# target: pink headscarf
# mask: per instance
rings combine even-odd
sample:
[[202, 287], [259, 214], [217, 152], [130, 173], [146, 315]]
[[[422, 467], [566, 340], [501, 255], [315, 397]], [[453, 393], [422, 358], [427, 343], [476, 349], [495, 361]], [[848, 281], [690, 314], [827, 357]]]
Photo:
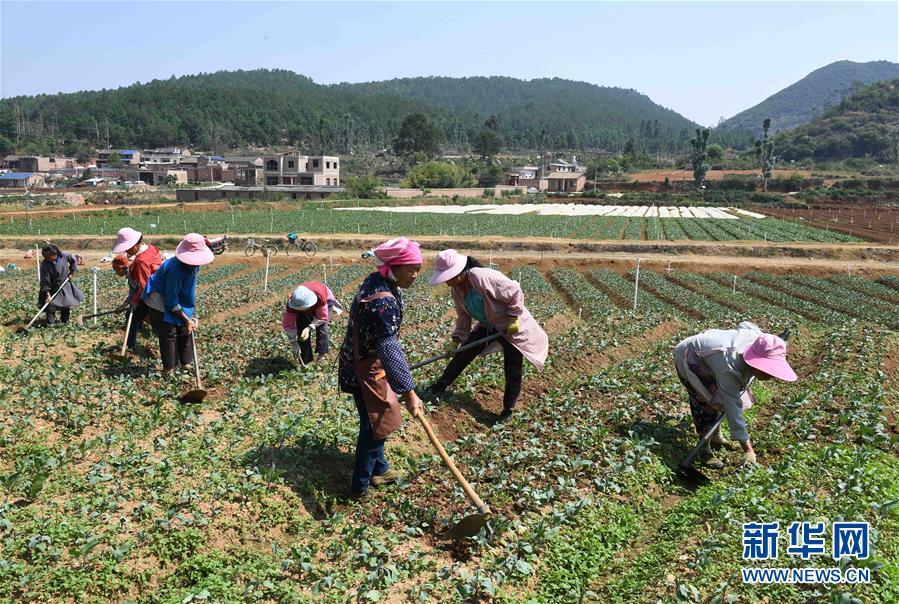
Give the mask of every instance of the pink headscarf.
[[396, 239], [390, 240], [376, 247], [373, 251], [378, 272], [385, 278], [389, 277], [391, 267], [396, 266], [422, 264], [423, 260], [418, 242], [410, 240], [404, 237], [401, 237]]

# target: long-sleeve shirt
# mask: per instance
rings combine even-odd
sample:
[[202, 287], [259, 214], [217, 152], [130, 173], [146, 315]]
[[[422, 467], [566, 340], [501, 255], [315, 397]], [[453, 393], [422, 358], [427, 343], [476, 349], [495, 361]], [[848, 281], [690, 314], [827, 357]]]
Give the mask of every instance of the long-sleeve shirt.
[[[414, 389], [414, 382], [398, 337], [403, 315], [403, 301], [399, 289], [394, 282], [375, 272], [367, 277], [360, 286], [351, 308], [346, 335], [341, 347], [338, 366], [338, 377], [341, 391], [352, 393], [359, 389], [355, 370], [353, 342], [353, 319], [358, 313], [359, 327], [359, 357], [366, 358], [376, 356], [380, 360], [389, 384], [396, 394], [402, 394]], [[393, 297], [384, 297], [363, 304], [357, 309], [358, 300], [369, 297], [380, 292], [390, 292]]]
[[[710, 329], [685, 339], [676, 346], [673, 357], [679, 373], [685, 377], [703, 402], [722, 409], [728, 421], [731, 437], [738, 441], [745, 441], [749, 439], [743, 412], [743, 401], [742, 394], [752, 375], [750, 366], [743, 361], [743, 353], [762, 333], [761, 329], [751, 322], [742, 322], [733, 330]], [[688, 366], [691, 351], [713, 381], [707, 383]]]
[[177, 257], [172, 257], [164, 262], [146, 283], [141, 299], [146, 301], [153, 292], [161, 294], [164, 300], [164, 322], [176, 325], [183, 325], [179, 311], [183, 311], [187, 317], [193, 317], [196, 303], [195, 299], [198, 268], [181, 262]]
[[131, 303], [136, 304], [141, 300], [141, 296], [146, 285], [149, 279], [159, 268], [163, 261], [158, 249], [154, 245], [144, 244], [134, 257], [128, 269], [129, 281], [134, 289], [131, 296]]
[[311, 308], [304, 310], [295, 310], [286, 305], [282, 318], [282, 329], [286, 331], [297, 331], [297, 315], [301, 313], [311, 314], [314, 313], [315, 320], [320, 321], [328, 322], [330, 317], [330, 309], [335, 306], [340, 306], [331, 289], [319, 282], [307, 282], [300, 285], [308, 288], [316, 295], [317, 301]]
[[52, 301], [50, 308], [68, 308], [76, 306], [85, 300], [83, 294], [71, 280], [64, 288], [62, 285], [68, 277], [73, 276], [77, 269], [77, 260], [73, 255], [60, 251], [55, 262], [43, 260], [40, 265], [40, 289], [38, 299], [38, 307], [42, 306], [53, 294], [60, 290], [56, 297]]

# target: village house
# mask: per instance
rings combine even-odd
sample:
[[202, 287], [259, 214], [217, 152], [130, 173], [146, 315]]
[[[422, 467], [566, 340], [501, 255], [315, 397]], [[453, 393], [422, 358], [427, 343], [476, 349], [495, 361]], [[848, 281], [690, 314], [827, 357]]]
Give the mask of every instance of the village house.
[[181, 163], [182, 158], [191, 156], [191, 152], [187, 149], [173, 148], [164, 148], [162, 149], [157, 149], [141, 150], [140, 155], [140, 163], [145, 165], [150, 164], [167, 164], [172, 165]]
[[261, 156], [229, 156], [225, 155], [224, 160], [235, 173], [233, 182], [237, 185], [242, 186], [258, 186], [265, 184], [264, 169], [264, 158]]
[[549, 164], [548, 169], [548, 173], [544, 177], [548, 185], [546, 189], [549, 192], [579, 192], [583, 190], [586, 182], [586, 173], [584, 168], [578, 165], [576, 158], [572, 158], [572, 164], [561, 159]]
[[504, 174], [504, 181], [502, 184], [515, 187], [528, 188], [535, 188], [542, 191], [546, 186], [545, 180], [541, 183], [539, 176], [539, 168], [536, 166], [522, 166], [520, 167], [514, 167]]
[[108, 168], [109, 156], [113, 153], [117, 153], [120, 157], [123, 165], [127, 165], [136, 166], [141, 164], [141, 155], [140, 151], [134, 150], [112, 149], [97, 150], [96, 168]]
[[264, 169], [265, 185], [269, 186], [284, 185], [301, 185], [321, 187], [338, 187], [340, 183], [339, 170], [339, 158], [332, 156], [308, 156], [297, 153], [285, 153], [283, 154], [264, 156]]
[[30, 172], [10, 172], [5, 174], [0, 175], [0, 187], [7, 188], [41, 187], [45, 184], [45, 180], [42, 175]]
[[76, 163], [73, 158], [58, 157], [30, 156], [21, 156], [18, 158], [17, 169], [23, 172], [43, 172], [43, 173], [60, 170], [74, 169]]

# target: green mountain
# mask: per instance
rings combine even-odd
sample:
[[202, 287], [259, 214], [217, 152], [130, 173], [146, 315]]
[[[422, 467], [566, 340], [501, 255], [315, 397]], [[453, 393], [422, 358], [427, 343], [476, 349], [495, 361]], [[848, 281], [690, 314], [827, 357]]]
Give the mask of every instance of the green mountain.
[[870, 156], [880, 161], [896, 161], [899, 150], [899, 78], [878, 82], [862, 88], [843, 100], [840, 104], [808, 123], [778, 135], [775, 140], [775, 153], [787, 160], [811, 158], [818, 160], [841, 160], [849, 158]]
[[89, 147], [141, 147], [187, 145], [219, 151], [231, 147], [297, 145], [315, 152], [347, 152], [352, 148], [388, 146], [405, 116], [421, 111], [441, 129], [445, 143], [454, 147], [469, 147], [489, 115], [498, 117], [501, 132], [509, 147], [535, 149], [542, 143], [548, 149], [617, 148], [633, 137], [639, 149], [684, 149], [695, 123], [633, 91], [559, 79], [519, 80], [504, 77], [476, 78], [418, 78], [359, 84], [318, 85], [307, 77], [283, 70], [256, 70], [203, 74], [139, 83], [119, 89], [11, 98], [0, 101], [0, 147], [46, 152], [72, 152]]
[[880, 61], [861, 63], [843, 60], [835, 62], [814, 71], [805, 77], [754, 106], [739, 113], [724, 122], [725, 128], [749, 130], [760, 135], [764, 119], [771, 118], [773, 131], [782, 131], [810, 121], [831, 107], [838, 105], [842, 99], [859, 86], [899, 77], [899, 63]]

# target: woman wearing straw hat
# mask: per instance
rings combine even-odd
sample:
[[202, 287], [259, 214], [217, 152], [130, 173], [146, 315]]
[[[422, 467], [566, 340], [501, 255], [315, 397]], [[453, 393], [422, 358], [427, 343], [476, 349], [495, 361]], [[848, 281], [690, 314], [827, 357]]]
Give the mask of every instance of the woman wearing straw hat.
[[294, 354], [304, 365], [314, 361], [311, 339], [312, 331], [316, 334], [315, 354], [319, 355], [316, 360], [320, 360], [330, 349], [328, 324], [331, 309], [338, 315], [343, 312], [343, 308], [334, 296], [333, 292], [323, 283], [312, 281], [301, 284], [296, 288], [288, 299], [282, 317], [282, 328], [292, 345]]
[[161, 357], [165, 374], [172, 374], [177, 367], [189, 369], [193, 361], [194, 353], [191, 336], [196, 327], [196, 322], [193, 318], [196, 301], [196, 286], [199, 267], [213, 262], [214, 256], [206, 245], [202, 236], [191, 232], [178, 245], [175, 256], [165, 261], [147, 282], [141, 298], [149, 309], [150, 319], [158, 335]]
[[128, 278], [131, 291], [129, 301], [132, 317], [126, 342], [128, 350], [133, 352], [136, 347], [136, 337], [139, 326], [149, 315], [149, 309], [142, 299], [142, 295], [149, 279], [159, 268], [163, 261], [159, 251], [155, 246], [143, 242], [142, 232], [126, 227], [118, 231], [116, 243], [112, 250], [113, 254], [123, 254], [128, 257]]
[[338, 378], [341, 391], [353, 394], [360, 420], [350, 495], [356, 499], [367, 498], [371, 486], [381, 486], [397, 481], [400, 474], [389, 467], [384, 454], [385, 439], [402, 424], [402, 416], [398, 401], [401, 397], [409, 413], [415, 415], [421, 407], [404, 352], [398, 338], [403, 318], [403, 303], [401, 290], [412, 286], [421, 268], [422, 258], [418, 243], [403, 237], [383, 243], [372, 252], [378, 269], [369, 275], [360, 286], [351, 307], [346, 334], [339, 355]]
[[[450, 287], [457, 316], [454, 330], [446, 348], [450, 350], [496, 333], [504, 334], [496, 341], [469, 349], [454, 356], [439, 379], [430, 388], [429, 395], [439, 395], [444, 392], [479, 354], [503, 350], [505, 386], [501, 419], [509, 417], [516, 406], [522, 385], [523, 362], [525, 358], [541, 372], [548, 354], [548, 337], [524, 305], [524, 295], [519, 283], [492, 269], [483, 267], [476, 259], [449, 249], [439, 253], [436, 259], [434, 273], [430, 282], [432, 286], [445, 283]], [[475, 328], [471, 328], [473, 321], [477, 322]]]
[[[710, 329], [682, 340], [674, 349], [674, 361], [679, 378], [688, 391], [691, 412], [697, 432], [701, 436], [710, 430], [720, 412], [724, 412], [729, 425], [731, 438], [740, 443], [744, 453], [741, 464], [756, 464], [757, 458], [751, 444], [743, 412], [753, 404], [752, 394], [746, 389], [751, 378], [766, 380], [772, 377], [790, 382], [795, 381], [797, 376], [786, 360], [786, 342], [778, 336], [765, 333], [752, 322], [742, 322], [733, 330]], [[724, 463], [713, 455], [712, 448], [727, 447], [719, 428], [701, 454], [706, 466], [715, 469], [723, 468]]]

